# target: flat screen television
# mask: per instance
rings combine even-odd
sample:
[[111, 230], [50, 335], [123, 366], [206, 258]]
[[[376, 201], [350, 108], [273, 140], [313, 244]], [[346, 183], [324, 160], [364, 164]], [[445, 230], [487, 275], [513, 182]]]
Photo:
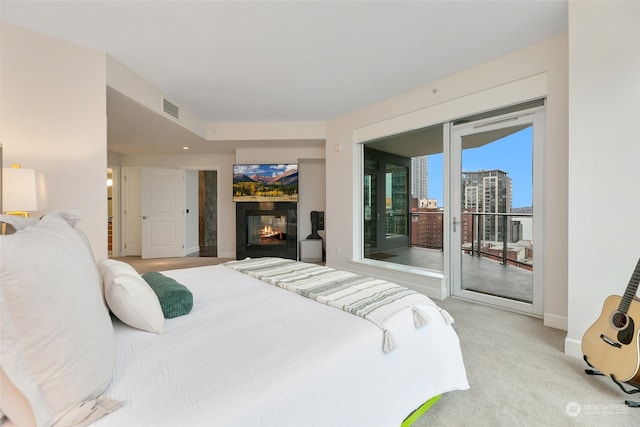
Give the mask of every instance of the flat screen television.
[[298, 202], [298, 164], [233, 164], [233, 202]]

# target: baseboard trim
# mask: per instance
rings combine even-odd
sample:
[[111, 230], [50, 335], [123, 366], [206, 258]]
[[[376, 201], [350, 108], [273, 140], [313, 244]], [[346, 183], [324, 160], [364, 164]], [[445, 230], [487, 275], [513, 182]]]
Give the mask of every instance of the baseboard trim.
[[199, 246], [195, 246], [197, 247], [192, 247], [187, 249], [185, 252], [186, 256], [193, 255], [191, 254], [199, 253]]
[[548, 313], [544, 313], [543, 318], [543, 323], [545, 326], [566, 331], [568, 330], [568, 318], [566, 317]]
[[580, 340], [571, 339], [566, 337], [565, 342], [565, 354], [581, 359], [583, 358], [582, 348]]

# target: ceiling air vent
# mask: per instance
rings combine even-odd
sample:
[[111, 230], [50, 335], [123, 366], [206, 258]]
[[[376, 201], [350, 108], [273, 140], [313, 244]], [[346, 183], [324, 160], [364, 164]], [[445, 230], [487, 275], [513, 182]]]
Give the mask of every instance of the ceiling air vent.
[[166, 99], [163, 98], [163, 111], [176, 119], [179, 119], [179, 107], [175, 105]]

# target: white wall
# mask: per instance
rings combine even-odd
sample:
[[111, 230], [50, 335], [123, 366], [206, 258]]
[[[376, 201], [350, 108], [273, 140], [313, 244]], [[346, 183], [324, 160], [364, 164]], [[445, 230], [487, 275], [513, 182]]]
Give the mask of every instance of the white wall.
[[107, 156], [106, 149], [106, 93], [105, 54], [48, 37], [4, 23], [0, 23], [1, 74], [0, 79], [0, 139], [3, 145], [3, 166], [7, 167], [14, 163], [45, 172], [48, 191], [48, 211], [78, 210], [83, 218], [78, 226], [87, 234], [97, 258], [107, 258], [107, 206], [106, 183]]
[[569, 100], [571, 108], [569, 118], [569, 255], [568, 259], [569, 325], [565, 344], [566, 352], [577, 357], [582, 357], [580, 344], [583, 333], [599, 317], [605, 297], [612, 294], [623, 295], [639, 256], [640, 229], [638, 219], [640, 200], [638, 188], [640, 147], [640, 2], [569, 2], [569, 73], [570, 85]]
[[[325, 159], [299, 159], [299, 173], [300, 177], [299, 182], [298, 225], [298, 234], [299, 240], [303, 240], [312, 233], [312, 228], [310, 214], [313, 211], [325, 211], [326, 207], [326, 186], [325, 182], [326, 170]], [[323, 239], [323, 245], [326, 238], [326, 230], [317, 232]], [[300, 256], [300, 247], [298, 253]]]
[[545, 267], [543, 272], [545, 285], [544, 323], [566, 329], [567, 319], [567, 136], [568, 132], [567, 117], [567, 35], [561, 35], [368, 107], [337, 118], [328, 122], [326, 150], [327, 190], [327, 210], [326, 227], [330, 231], [327, 236], [327, 264], [368, 274], [375, 274], [420, 290], [434, 297], [442, 297], [446, 292], [446, 283], [438, 278], [407, 273], [391, 272], [352, 262], [358, 253], [361, 243], [359, 237], [360, 224], [357, 217], [360, 207], [358, 186], [360, 170], [357, 142], [366, 139], [363, 135], [376, 131], [383, 132], [395, 128], [396, 132], [429, 125], [501, 106], [500, 102], [509, 100], [509, 85], [521, 85], [520, 93], [546, 93], [544, 196], [545, 200], [544, 223], [544, 247]]

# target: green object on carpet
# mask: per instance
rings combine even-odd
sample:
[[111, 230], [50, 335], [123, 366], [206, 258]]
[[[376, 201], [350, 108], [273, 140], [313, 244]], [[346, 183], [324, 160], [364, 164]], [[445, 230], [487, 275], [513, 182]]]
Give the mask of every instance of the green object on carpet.
[[419, 407], [406, 418], [402, 423], [400, 427], [408, 427], [410, 426], [433, 406], [441, 397], [441, 394], [433, 397], [427, 401]]

